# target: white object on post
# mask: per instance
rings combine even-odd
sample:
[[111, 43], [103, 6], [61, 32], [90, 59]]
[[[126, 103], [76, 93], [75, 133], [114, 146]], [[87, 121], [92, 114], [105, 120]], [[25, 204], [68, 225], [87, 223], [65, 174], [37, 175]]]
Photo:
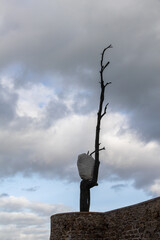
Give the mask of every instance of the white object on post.
[[89, 155], [88, 155], [84, 153], [78, 156], [78, 159], [77, 163], [79, 174], [81, 178], [81, 179], [86, 180], [91, 180], [93, 178], [93, 174], [95, 162], [94, 158]]

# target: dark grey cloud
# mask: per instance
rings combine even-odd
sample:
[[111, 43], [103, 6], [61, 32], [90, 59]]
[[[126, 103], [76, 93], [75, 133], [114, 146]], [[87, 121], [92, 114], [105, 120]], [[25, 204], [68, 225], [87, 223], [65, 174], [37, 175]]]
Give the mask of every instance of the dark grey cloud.
[[0, 193], [0, 198], [7, 197], [8, 197], [10, 196], [6, 193], [2, 193], [1, 195]]
[[[61, 1], [47, 2], [40, 1], [30, 2], [22, 4], [17, 0], [15, 5], [11, 4], [6, 1], [2, 1], [2, 5], [4, 9], [1, 34], [2, 42], [0, 49], [2, 59], [0, 63], [1, 67], [7, 66], [11, 64], [19, 63], [24, 66], [25, 72], [23, 80], [17, 80], [17, 84], [22, 84], [27, 81], [38, 81], [38, 78], [48, 82], [47, 74], [53, 77], [53, 84], [61, 87], [61, 95], [69, 94], [79, 88], [79, 92], [75, 98], [74, 110], [83, 113], [88, 113], [89, 109], [96, 109], [98, 97], [97, 83], [99, 80], [99, 71], [100, 53], [106, 45], [112, 43], [114, 47], [111, 51], [107, 52], [106, 61], [110, 60], [111, 64], [106, 72], [106, 81], [112, 81], [113, 85], [108, 91], [107, 101], [109, 101], [113, 111], [126, 112], [130, 118], [131, 127], [137, 130], [147, 141], [151, 139], [159, 140], [160, 133], [157, 129], [159, 125], [160, 117], [158, 112], [159, 100], [159, 58], [158, 49], [160, 48], [159, 37], [159, 21], [160, 23], [159, 10], [160, 6], [158, 1], [153, 2], [149, 1], [122, 1], [121, 5], [117, 2], [105, 1], [99, 6], [96, 2], [90, 1], [81, 3], [70, 0], [66, 3]], [[53, 105], [49, 107], [53, 116], [54, 102]], [[87, 104], [80, 104], [85, 101]]]
[[39, 188], [39, 186], [33, 186], [35, 187], [25, 188], [21, 189], [24, 191], [31, 192], [36, 192]]
[[10, 92], [7, 89], [3, 88], [0, 84], [0, 123], [3, 127], [4, 126], [8, 123], [9, 123], [15, 118], [16, 114], [16, 106], [18, 97], [17, 94]]
[[65, 103], [63, 103], [63, 99], [59, 99], [57, 100], [51, 100], [46, 107], [46, 108], [45, 112], [46, 110], [45, 116], [44, 123], [46, 126], [50, 126], [54, 123], [59, 119], [61, 119], [67, 116], [70, 112]]
[[[151, 161], [148, 167], [143, 166], [143, 167], [138, 165], [135, 160], [135, 164], [132, 165], [132, 169], [127, 166], [123, 168], [119, 168], [112, 166], [111, 168], [110, 164], [107, 164], [102, 171], [105, 172], [105, 175], [108, 175], [108, 179], [111, 179], [116, 181], [119, 180], [125, 180], [125, 181], [129, 180], [133, 181], [133, 186], [138, 189], [143, 189], [148, 191], [149, 186], [151, 186], [154, 184], [155, 180], [155, 179], [159, 179], [159, 175], [158, 171], [155, 167], [152, 166], [152, 162]], [[118, 190], [120, 189], [117, 189], [125, 186], [114, 185], [116, 186], [113, 186], [113, 189]], [[157, 164], [156, 163], [157, 167], [159, 166], [158, 162]]]
[[126, 184], [115, 184], [117, 185], [112, 185], [114, 186], [110, 187], [116, 191], [118, 191], [122, 189], [128, 185]]
[[[158, 109], [159, 107], [159, 97], [160, 83], [158, 78], [159, 72], [159, 68], [158, 63], [160, 59], [157, 58], [156, 53], [159, 48], [159, 44], [158, 42], [154, 44], [155, 49], [147, 47], [147, 54], [145, 46], [138, 49], [140, 53], [135, 53], [137, 54], [136, 58], [132, 60], [130, 64], [128, 63], [121, 67], [118, 75], [118, 71], [114, 77], [114, 81], [112, 87], [109, 91], [109, 93], [113, 110], [125, 113], [130, 117], [130, 126], [138, 131], [137, 132], [142, 136], [141, 137], [148, 141], [154, 139], [159, 141], [159, 123], [160, 117]], [[149, 39], [154, 39], [152, 35]], [[151, 52], [154, 51], [155, 55]], [[142, 61], [142, 55], [144, 58]], [[150, 40], [151, 43], [153, 40]]]

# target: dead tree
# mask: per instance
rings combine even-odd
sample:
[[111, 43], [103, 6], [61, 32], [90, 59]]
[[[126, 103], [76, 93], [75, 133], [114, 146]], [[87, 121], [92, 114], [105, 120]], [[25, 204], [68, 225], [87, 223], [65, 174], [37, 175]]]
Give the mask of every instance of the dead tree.
[[101, 148], [100, 147], [100, 131], [101, 121], [105, 114], [109, 103], [106, 104], [105, 107], [103, 106], [104, 100], [105, 90], [108, 85], [112, 83], [110, 82], [105, 83], [104, 80], [103, 75], [104, 71], [108, 66], [110, 62], [105, 63], [107, 64], [102, 63], [104, 62], [104, 55], [107, 49], [112, 48], [112, 45], [110, 45], [104, 49], [101, 55], [101, 59], [100, 64], [101, 67], [100, 72], [100, 81], [101, 91], [100, 96], [99, 107], [97, 115], [96, 135], [95, 138], [95, 150], [89, 155], [95, 154], [95, 161], [93, 174], [93, 178], [90, 180], [85, 180], [83, 179], [80, 184], [80, 210], [81, 212], [86, 211], [84, 212], [89, 212], [90, 204], [90, 189], [93, 187], [98, 185], [98, 175], [100, 162], [99, 159], [99, 153], [101, 150], [105, 150], [105, 147]]

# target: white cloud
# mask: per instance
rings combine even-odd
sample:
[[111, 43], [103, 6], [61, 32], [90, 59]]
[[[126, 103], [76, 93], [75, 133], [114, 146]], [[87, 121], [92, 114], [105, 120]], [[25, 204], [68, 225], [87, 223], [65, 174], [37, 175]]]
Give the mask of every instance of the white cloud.
[[44, 107], [53, 99], [57, 100], [57, 98], [52, 89], [50, 89], [42, 84], [38, 83], [40, 84], [32, 85], [30, 83], [30, 85], [27, 89], [21, 88], [16, 91], [19, 97], [17, 105], [17, 114], [22, 117], [22, 116], [26, 116], [34, 118], [41, 118], [44, 110]]
[[42, 240], [47, 239], [49, 238], [48, 229], [44, 229], [40, 227], [41, 228], [31, 227], [18, 228], [14, 225], [10, 225], [8, 226], [2, 226], [2, 228], [0, 228], [0, 235], [3, 240], [29, 240], [27, 239], [34, 240]]
[[63, 205], [54, 205], [45, 203], [37, 202], [32, 202], [23, 197], [18, 197], [10, 196], [8, 197], [4, 197], [0, 198], [0, 233], [1, 239], [8, 240], [8, 239], [13, 240], [37, 239], [48, 239], [50, 231], [49, 226], [50, 216], [58, 212], [66, 212], [70, 209]]
[[[32, 213], [37, 214], [43, 216], [47, 216], [57, 212], [63, 211], [67, 211], [67, 207], [64, 206], [60, 204], [54, 205], [38, 202], [32, 202], [28, 200], [24, 197], [18, 197], [10, 196], [8, 197], [1, 197], [0, 202], [0, 209], [4, 210], [8, 212], [19, 212], [24, 211], [24, 212], [28, 209], [32, 211]], [[28, 216], [30, 216], [29, 214]]]
[[104, 126], [102, 137], [102, 142], [106, 143], [107, 151], [102, 153], [102, 165], [103, 163], [102, 171], [103, 177], [109, 177], [113, 175], [121, 179], [131, 179], [135, 181], [135, 186], [146, 190], [150, 188], [153, 190], [152, 193], [154, 194], [154, 186], [154, 181], [159, 179], [159, 174], [158, 170], [160, 166], [159, 155], [160, 149], [160, 145], [157, 141], [144, 142], [140, 139], [137, 133], [129, 129], [129, 126], [127, 126], [127, 120], [125, 115], [117, 114], [112, 114], [108, 116], [108, 119]]
[[0, 83], [3, 88], [11, 94], [15, 94], [18, 96], [18, 100], [16, 106], [16, 112], [19, 117], [26, 117], [37, 118], [41, 118], [45, 107], [47, 106], [49, 102], [54, 100], [55, 102], [59, 100], [55, 93], [54, 94], [54, 90], [48, 87], [41, 83], [33, 84], [31, 82], [26, 85], [24, 86], [26, 87], [20, 87], [16, 89], [15, 83], [15, 79], [2, 75], [0, 79]]
[[[57, 176], [64, 179], [69, 179], [73, 181], [78, 178], [76, 163], [78, 154], [85, 152], [94, 150], [95, 129], [96, 121], [96, 113], [88, 115], [89, 116], [72, 115], [57, 121], [56, 124], [47, 129], [38, 129], [30, 128], [19, 131], [15, 130], [9, 131], [1, 131], [1, 143], [0, 147], [1, 153], [1, 177], [5, 177], [19, 173], [30, 175], [33, 173], [37, 173], [46, 178], [53, 178]], [[136, 187], [140, 188], [149, 189], [159, 177], [159, 171], [160, 163], [159, 158], [160, 146], [158, 142], [152, 141], [147, 143], [142, 141], [137, 134], [137, 133], [129, 129], [128, 120], [125, 114], [113, 113], [108, 113], [103, 120], [101, 131], [101, 144], [106, 147], [106, 151], [100, 153], [101, 159], [100, 178], [108, 180], [114, 176], [121, 179], [134, 181]]]
[[156, 179], [153, 184], [149, 187], [148, 191], [153, 194], [153, 195], [158, 196], [160, 195], [160, 179]]
[[1, 86], [4, 88], [8, 89], [9, 91], [9, 88], [12, 92], [14, 85], [14, 80], [11, 78], [6, 77], [8, 76], [1, 76], [0, 81]]
[[[8, 130], [1, 131], [0, 138], [1, 144], [0, 148], [1, 152], [1, 157], [0, 159], [2, 168], [1, 169], [1, 176], [5, 176], [14, 174], [20, 172], [29, 173], [36, 172], [49, 177], [59, 175], [64, 177], [64, 178], [70, 174], [69, 170], [72, 165], [76, 166], [75, 162], [79, 151], [86, 151], [91, 148], [90, 137], [94, 136], [94, 132], [92, 132], [92, 127], [94, 123], [94, 119], [90, 121], [90, 117], [84, 116], [80, 116], [72, 115], [64, 119], [60, 120], [54, 125], [47, 129], [34, 129], [33, 127], [21, 130], [17, 130], [7, 131]], [[89, 132], [89, 134], [83, 136], [82, 134]], [[81, 143], [83, 138], [83, 144]], [[90, 123], [88, 127], [88, 122]], [[72, 174], [75, 176], [75, 173]]]
[[17, 226], [21, 227], [32, 225], [30, 226], [37, 225], [42, 225], [44, 220], [44, 218], [40, 217], [35, 214], [31, 213], [15, 212], [17, 213], [13, 212], [15, 213], [9, 212], [10, 213], [6, 212], [0, 212], [0, 218], [1, 216], [0, 224], [3, 225], [11, 224], [16, 223]]

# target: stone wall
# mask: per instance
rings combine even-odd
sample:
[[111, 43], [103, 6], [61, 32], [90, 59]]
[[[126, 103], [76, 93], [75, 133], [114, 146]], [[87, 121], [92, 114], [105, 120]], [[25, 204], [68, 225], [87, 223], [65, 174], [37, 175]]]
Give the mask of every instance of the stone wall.
[[119, 239], [124, 240], [128, 239], [135, 240], [156, 240], [160, 239], [160, 198], [156, 198], [142, 203], [116, 210], [104, 213], [105, 222], [108, 223], [108, 230], [105, 231], [104, 239], [109, 240], [117, 240]]
[[50, 240], [114, 240], [160, 240], [160, 197], [154, 199], [131, 206], [107, 212], [103, 213], [81, 213], [77, 212], [73, 213], [66, 213], [53, 215], [51, 218], [51, 235]]

